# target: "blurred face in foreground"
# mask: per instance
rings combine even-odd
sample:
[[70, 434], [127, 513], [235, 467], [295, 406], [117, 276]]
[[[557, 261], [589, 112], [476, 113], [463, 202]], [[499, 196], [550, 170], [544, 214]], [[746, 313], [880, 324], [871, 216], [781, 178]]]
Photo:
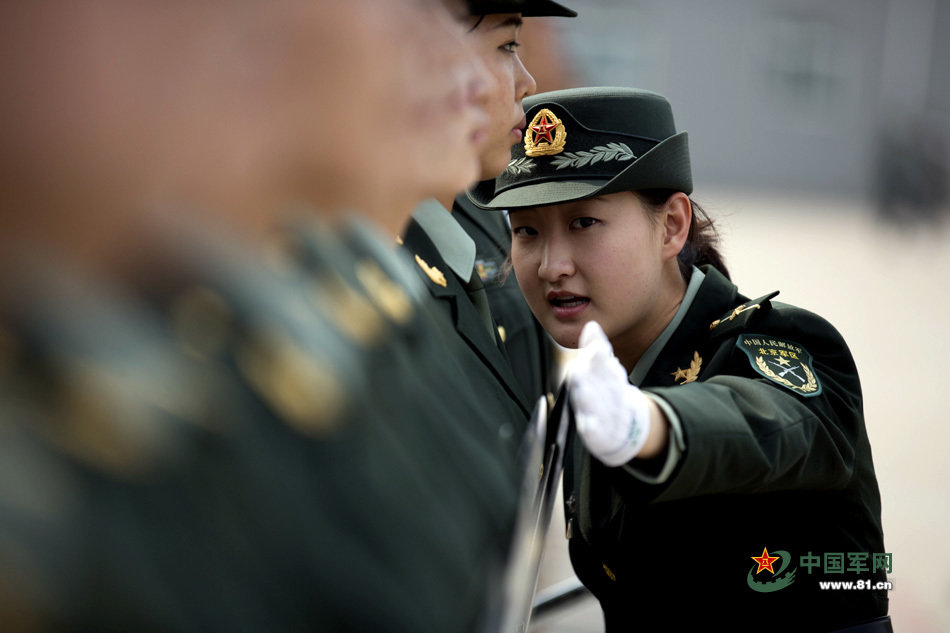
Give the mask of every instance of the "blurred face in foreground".
[[362, 209], [384, 226], [399, 227], [418, 198], [465, 188], [478, 177], [477, 154], [485, 120], [477, 101], [486, 77], [461, 40], [468, 23], [464, 3], [438, 0], [346, 0], [207, 1], [43, 0], [0, 6], [0, 140], [0, 232], [10, 240], [33, 239], [80, 257], [95, 258], [120, 249], [134, 257], [148, 209], [184, 209], [252, 236], [268, 230], [283, 208], [301, 203], [330, 213], [345, 208]]

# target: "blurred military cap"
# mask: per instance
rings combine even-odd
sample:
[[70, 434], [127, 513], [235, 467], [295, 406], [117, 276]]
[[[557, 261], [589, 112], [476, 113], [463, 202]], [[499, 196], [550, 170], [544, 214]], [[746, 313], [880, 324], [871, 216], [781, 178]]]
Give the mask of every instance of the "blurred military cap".
[[525, 17], [540, 17], [549, 16], [576, 17], [576, 12], [550, 0], [468, 0], [469, 11], [474, 15], [501, 13], [519, 13]]

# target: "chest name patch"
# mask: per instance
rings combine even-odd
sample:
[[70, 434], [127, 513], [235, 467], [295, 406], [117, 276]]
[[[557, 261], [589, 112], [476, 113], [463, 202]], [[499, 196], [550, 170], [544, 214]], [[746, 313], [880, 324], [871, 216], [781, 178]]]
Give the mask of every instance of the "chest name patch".
[[821, 393], [822, 387], [813, 369], [811, 355], [799, 344], [765, 335], [753, 334], [743, 334], [738, 337], [736, 346], [746, 354], [754, 370], [769, 380], [805, 397], [817, 396]]

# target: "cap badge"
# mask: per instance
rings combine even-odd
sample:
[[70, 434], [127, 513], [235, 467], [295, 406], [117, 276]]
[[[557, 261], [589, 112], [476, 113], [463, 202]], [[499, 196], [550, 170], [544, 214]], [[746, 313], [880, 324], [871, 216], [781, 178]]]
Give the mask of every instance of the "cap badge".
[[545, 108], [540, 110], [531, 121], [525, 132], [524, 148], [526, 156], [548, 156], [555, 155], [563, 151], [567, 134], [564, 124], [551, 110]]

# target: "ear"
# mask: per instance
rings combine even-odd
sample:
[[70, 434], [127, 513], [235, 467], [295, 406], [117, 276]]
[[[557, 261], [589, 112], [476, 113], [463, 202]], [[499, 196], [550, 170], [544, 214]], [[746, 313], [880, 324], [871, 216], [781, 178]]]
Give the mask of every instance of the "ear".
[[662, 227], [664, 233], [663, 242], [663, 259], [675, 258], [683, 248], [688, 237], [692, 219], [692, 210], [690, 201], [687, 195], [680, 191], [671, 195], [664, 205], [662, 216], [663, 220]]

